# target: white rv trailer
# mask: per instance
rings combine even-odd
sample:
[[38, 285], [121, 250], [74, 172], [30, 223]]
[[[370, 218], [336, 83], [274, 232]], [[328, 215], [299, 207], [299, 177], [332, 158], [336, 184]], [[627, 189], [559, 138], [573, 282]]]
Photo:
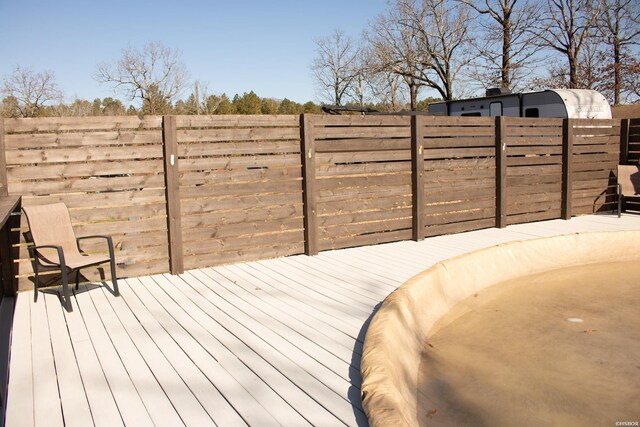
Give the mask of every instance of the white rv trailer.
[[571, 118], [610, 119], [612, 118], [610, 105], [605, 97], [595, 90], [579, 89], [551, 89], [537, 92], [519, 93], [506, 93], [499, 91], [487, 91], [488, 95], [495, 93], [496, 95], [477, 98], [435, 103], [429, 105], [429, 112], [436, 115], [461, 116], [501, 116], [524, 117]]

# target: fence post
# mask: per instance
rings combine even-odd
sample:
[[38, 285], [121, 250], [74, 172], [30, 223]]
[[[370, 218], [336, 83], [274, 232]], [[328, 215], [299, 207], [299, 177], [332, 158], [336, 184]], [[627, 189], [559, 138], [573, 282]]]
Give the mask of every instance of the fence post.
[[507, 195], [506, 178], [507, 166], [506, 162], [507, 156], [506, 152], [507, 118], [502, 116], [496, 116], [495, 120], [496, 148], [496, 227], [503, 228], [507, 226]]
[[571, 219], [572, 215], [572, 191], [573, 187], [572, 183], [573, 175], [573, 159], [574, 119], [563, 119], [563, 138], [562, 161], [562, 195], [561, 218], [567, 220]]
[[630, 119], [621, 119], [620, 142], [620, 164], [628, 164], [629, 160], [629, 139], [630, 123]]
[[0, 117], [0, 196], [8, 196], [8, 183], [6, 163], [5, 133], [4, 130], [4, 119]]
[[418, 241], [424, 239], [425, 232], [424, 215], [424, 156], [423, 152], [424, 136], [424, 121], [421, 116], [416, 114], [411, 117], [411, 133], [412, 163], [412, 234], [413, 240]]
[[162, 124], [164, 157], [164, 170], [168, 236], [170, 270], [171, 274], [180, 274], [184, 272], [184, 266], [182, 236], [181, 219], [178, 155], [177, 129], [175, 116], [163, 116]]
[[318, 244], [317, 201], [316, 172], [315, 158], [316, 154], [315, 139], [313, 129], [313, 116], [305, 114], [300, 114], [300, 128], [301, 150], [302, 170], [303, 178], [302, 183], [304, 228], [305, 250], [305, 255], [317, 255], [319, 251]]

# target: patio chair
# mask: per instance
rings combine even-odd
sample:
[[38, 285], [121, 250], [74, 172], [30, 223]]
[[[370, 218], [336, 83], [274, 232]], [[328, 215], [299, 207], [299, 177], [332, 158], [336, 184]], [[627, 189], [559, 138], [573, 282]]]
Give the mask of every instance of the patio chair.
[[[61, 297], [64, 305], [68, 312], [72, 311], [68, 278], [70, 273], [76, 272], [76, 291], [79, 287], [80, 270], [87, 267], [95, 266], [109, 262], [110, 264], [114, 296], [119, 295], [115, 266], [114, 250], [111, 236], [90, 236], [76, 237], [72, 227], [69, 211], [64, 203], [54, 203], [56, 204], [22, 207], [30, 229], [30, 238], [34, 246], [28, 246], [29, 254], [32, 259], [35, 277], [35, 285], [34, 302], [37, 301], [39, 289], [39, 273], [40, 267], [50, 270], [54, 269], [60, 271], [59, 275], [54, 277], [42, 286], [46, 286], [61, 276], [64, 297]], [[79, 241], [98, 238], [107, 240], [109, 255], [91, 254], [82, 253]]]
[[623, 206], [624, 197], [629, 197], [640, 198], [640, 165], [618, 165], [617, 172], [617, 186], [618, 208], [618, 217], [620, 217]]

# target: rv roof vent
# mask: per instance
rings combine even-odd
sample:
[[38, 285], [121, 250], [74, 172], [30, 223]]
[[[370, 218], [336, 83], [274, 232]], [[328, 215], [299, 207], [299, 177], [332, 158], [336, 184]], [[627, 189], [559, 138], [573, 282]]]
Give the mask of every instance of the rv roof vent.
[[486, 95], [487, 97], [503, 95], [507, 94], [511, 94], [511, 90], [508, 88], [500, 87], [496, 87], [498, 88], [490, 88], [486, 90]]

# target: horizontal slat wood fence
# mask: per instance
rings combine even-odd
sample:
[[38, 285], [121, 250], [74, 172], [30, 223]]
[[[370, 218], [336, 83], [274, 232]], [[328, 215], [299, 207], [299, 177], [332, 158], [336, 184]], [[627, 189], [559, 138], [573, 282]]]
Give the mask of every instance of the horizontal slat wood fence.
[[325, 250], [410, 239], [412, 235], [411, 130], [409, 116], [355, 116], [316, 116], [310, 122], [315, 158], [318, 249]]
[[[24, 206], [62, 201], [68, 205], [77, 235], [110, 234], [115, 238], [119, 276], [135, 276], [281, 256], [410, 239], [532, 221], [586, 214], [614, 208], [615, 172], [618, 161], [636, 162], [640, 154], [640, 120], [584, 120], [408, 116], [404, 115], [332, 116], [324, 115], [198, 116], [4, 119], [0, 128], [0, 150], [4, 151], [6, 174], [0, 174], [0, 188], [7, 187], [10, 194], [22, 194]], [[31, 266], [23, 240], [19, 262], [22, 290], [30, 287]], [[102, 251], [98, 245], [85, 248], [90, 251]], [[20, 231], [29, 229], [24, 219]]]
[[298, 116], [180, 116], [176, 118], [179, 160], [181, 217], [185, 268], [190, 269], [208, 265], [298, 254], [304, 252], [304, 241], [302, 207], [302, 181], [300, 151], [300, 125]]
[[[4, 119], [4, 137], [8, 187], [10, 194], [23, 194], [23, 206], [62, 202], [67, 204], [77, 236], [108, 234], [113, 237], [119, 276], [132, 276], [163, 272], [168, 269], [164, 174], [163, 165], [162, 117], [148, 117], [141, 119], [134, 117], [83, 118]], [[19, 265], [20, 276], [31, 276], [31, 266], [23, 237], [21, 245]], [[106, 248], [99, 241], [82, 246], [87, 252], [106, 252]], [[23, 215], [21, 230], [27, 232], [28, 226]], [[30, 282], [22, 279], [21, 288], [31, 286]], [[89, 269], [85, 272], [91, 280], [96, 277]]]
[[423, 236], [431, 236], [447, 233], [454, 233], [495, 226], [496, 213], [496, 131], [494, 118], [431, 117], [417, 117], [419, 145], [418, 152], [422, 146], [424, 178], [423, 188], [424, 196], [423, 206], [424, 227]]
[[617, 166], [620, 161], [619, 151], [620, 141], [620, 121], [611, 120], [607, 121], [582, 120], [572, 121], [573, 127], [572, 184], [572, 199], [573, 215], [579, 215], [588, 214], [604, 210], [612, 210], [617, 208], [616, 191], [616, 172]]
[[506, 148], [506, 206], [507, 224], [513, 224], [557, 218], [561, 217], [562, 199], [563, 131], [563, 119], [544, 119], [540, 120], [522, 119], [508, 119], [505, 126], [506, 132], [505, 138]]

